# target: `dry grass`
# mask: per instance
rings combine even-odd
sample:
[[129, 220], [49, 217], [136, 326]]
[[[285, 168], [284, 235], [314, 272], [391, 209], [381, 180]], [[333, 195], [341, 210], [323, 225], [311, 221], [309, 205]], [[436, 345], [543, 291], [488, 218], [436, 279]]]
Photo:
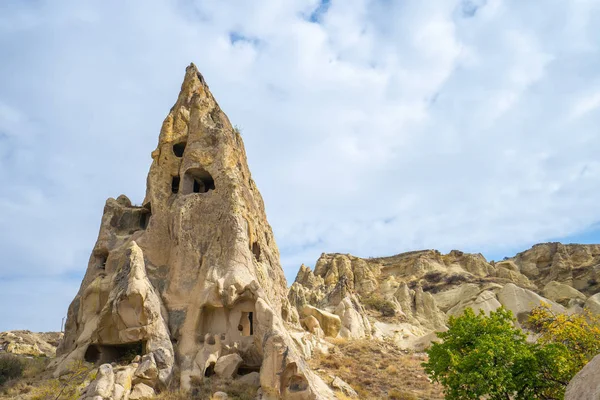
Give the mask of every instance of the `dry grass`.
[[0, 388], [0, 400], [16, 399], [21, 400], [77, 400], [80, 396], [81, 389], [93, 378], [92, 366], [85, 363], [74, 363], [70, 371], [59, 379], [52, 378], [50, 372], [46, 370], [48, 364], [50, 359], [43, 357], [36, 358], [22, 357], [25, 368], [21, 377], [8, 382]]
[[427, 359], [425, 354], [408, 354], [400, 350], [391, 343], [372, 340], [337, 341], [336, 347], [329, 356], [316, 357], [310, 361], [311, 367], [317, 371], [328, 384], [331, 380], [330, 375], [336, 375], [351, 385], [357, 392], [361, 399], [370, 400], [380, 399], [411, 400], [424, 399], [435, 400], [444, 398], [441, 386], [430, 382], [421, 365]]
[[230, 380], [219, 379], [215, 376], [208, 379], [192, 382], [192, 390], [188, 392], [177, 390], [166, 391], [159, 394], [155, 399], [160, 400], [205, 400], [210, 399], [213, 393], [220, 391], [227, 393], [230, 400], [255, 400], [257, 391], [257, 388], [246, 385]]

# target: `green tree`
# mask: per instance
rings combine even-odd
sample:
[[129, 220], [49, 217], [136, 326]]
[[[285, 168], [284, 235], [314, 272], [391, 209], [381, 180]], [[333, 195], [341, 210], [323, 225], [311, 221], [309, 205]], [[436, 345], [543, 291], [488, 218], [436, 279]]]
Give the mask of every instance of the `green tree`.
[[448, 324], [448, 331], [437, 334], [444, 342], [433, 344], [428, 351], [429, 359], [423, 366], [430, 377], [444, 386], [447, 399], [479, 399], [485, 397], [493, 400], [560, 399], [564, 390], [564, 382], [550, 379], [556, 375], [565, 353], [563, 346], [551, 344], [544, 346], [526, 343], [526, 337], [522, 331], [514, 326], [514, 320], [510, 311], [501, 308], [487, 316], [481, 311], [478, 315], [468, 308], [461, 317], [451, 317]]

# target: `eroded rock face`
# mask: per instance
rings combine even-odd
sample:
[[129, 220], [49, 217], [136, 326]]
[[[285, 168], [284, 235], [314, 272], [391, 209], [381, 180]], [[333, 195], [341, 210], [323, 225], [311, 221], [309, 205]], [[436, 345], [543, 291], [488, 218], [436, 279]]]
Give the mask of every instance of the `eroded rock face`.
[[[297, 312], [287, 301], [287, 284], [280, 265], [278, 250], [265, 214], [262, 198], [249, 172], [242, 140], [216, 102], [195, 66], [189, 65], [176, 103], [164, 121], [147, 180], [147, 191], [142, 206], [134, 206], [125, 196], [107, 200], [98, 238], [79, 292], [69, 308], [65, 337], [58, 351], [56, 374], [60, 374], [71, 362], [83, 359], [101, 364], [121, 361], [133, 352], [143, 356], [130, 380], [122, 374], [116, 377], [124, 392], [132, 386], [129, 398], [148, 395], [171, 384], [174, 368], [179, 370], [181, 388], [188, 389], [194, 379], [205, 379], [208, 370], [212, 371], [222, 356], [236, 354], [245, 368], [260, 368], [260, 380], [264, 399], [306, 399], [329, 398], [333, 395], [308, 368], [289, 335], [283, 321], [298, 322]], [[114, 376], [111, 393], [115, 390]]]
[[25, 330], [16, 330], [14, 331], [0, 332], [0, 352], [4, 352], [21, 355], [32, 356], [41, 356], [54, 357], [56, 353], [56, 349], [63, 336], [61, 332], [55, 332], [37, 333]]
[[[567, 245], [549, 243], [535, 246], [529, 250], [499, 262], [489, 262], [480, 254], [470, 254], [455, 250], [447, 254], [432, 250], [415, 251], [387, 257], [365, 259], [347, 254], [322, 254], [312, 271], [307, 265], [302, 265], [288, 293], [289, 302], [301, 313], [309, 306], [339, 315], [343, 324], [339, 335], [346, 338], [370, 337], [389, 338], [404, 347], [425, 343], [419, 338], [444, 329], [448, 317], [461, 315], [467, 307], [487, 314], [502, 306], [511, 310], [520, 321], [524, 321], [533, 308], [545, 303], [558, 312], [579, 312], [586, 309], [600, 314], [600, 299], [593, 295], [600, 290], [598, 275], [600, 271], [600, 245]], [[314, 326], [305, 321], [303, 325], [308, 332], [316, 331]]]

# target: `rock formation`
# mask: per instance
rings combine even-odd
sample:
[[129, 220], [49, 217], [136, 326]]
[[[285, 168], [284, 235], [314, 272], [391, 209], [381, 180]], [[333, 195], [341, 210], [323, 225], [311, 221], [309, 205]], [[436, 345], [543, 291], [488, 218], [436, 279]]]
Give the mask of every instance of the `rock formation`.
[[[259, 379], [262, 399], [324, 399], [332, 397], [332, 392], [306, 365], [303, 354], [288, 331], [298, 325], [298, 315], [287, 299], [287, 285], [272, 231], [267, 221], [261, 196], [251, 177], [241, 136], [218, 106], [203, 78], [193, 64], [188, 67], [177, 101], [164, 121], [147, 180], [146, 196], [141, 206], [135, 206], [124, 196], [107, 200], [98, 237], [79, 291], [69, 308], [64, 339], [57, 352], [55, 375], [60, 375], [72, 361], [82, 360], [102, 364], [96, 379], [87, 389], [84, 398], [121, 400], [139, 398], [161, 391], [177, 378], [182, 389], [189, 389], [196, 380], [208, 379], [214, 373], [233, 376], [260, 371]], [[109, 364], [137, 354], [142, 355], [127, 365]]]
[[0, 353], [4, 352], [17, 355], [54, 357], [56, 353], [56, 349], [63, 336], [62, 333], [56, 332], [35, 333], [30, 331], [20, 330], [12, 331], [0, 332]]
[[460, 315], [467, 308], [488, 313], [502, 306], [512, 311], [518, 322], [523, 322], [534, 307], [546, 302], [556, 312], [579, 312], [584, 308], [600, 314], [600, 298], [598, 282], [600, 271], [600, 245], [563, 245], [559, 243], [548, 243], [534, 246], [528, 250], [499, 262], [489, 262], [480, 254], [469, 254], [455, 250], [446, 255], [434, 250], [415, 251], [388, 257], [364, 259], [346, 254], [323, 254], [316, 263], [314, 271], [303, 264], [287, 295], [302, 316], [308, 310], [317, 320], [319, 314], [330, 313], [340, 316], [341, 326], [339, 335], [346, 338], [376, 337], [393, 339], [399, 346], [420, 349], [427, 346], [435, 330], [444, 330], [447, 317]]

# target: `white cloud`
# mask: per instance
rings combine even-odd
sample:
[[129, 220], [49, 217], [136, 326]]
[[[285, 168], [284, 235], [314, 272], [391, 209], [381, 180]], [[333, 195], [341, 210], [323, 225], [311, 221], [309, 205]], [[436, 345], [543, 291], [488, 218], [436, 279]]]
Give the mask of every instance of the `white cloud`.
[[[241, 126], [253, 175], [262, 192], [282, 255], [288, 279], [293, 278], [300, 262], [312, 264], [321, 252], [351, 252], [364, 256], [386, 255], [419, 248], [460, 249], [496, 255], [551, 238], [575, 234], [600, 220], [597, 126], [600, 122], [598, 87], [600, 11], [598, 1], [548, 1], [543, 12], [527, 2], [501, 0], [406, 2], [332, 0], [327, 7], [315, 0], [209, 1], [82, 2], [69, 0], [0, 4], [0, 50], [5, 57], [0, 65], [0, 194], [0, 280], [34, 288], [47, 280], [46, 291], [61, 290], [71, 299], [77, 286], [70, 283], [82, 275], [96, 237], [105, 198], [125, 193], [139, 203], [161, 123], [177, 95], [186, 64], [196, 62], [232, 123]], [[0, 310], [0, 330], [23, 325], [14, 315]], [[66, 306], [55, 305], [43, 310], [53, 322], [66, 313]], [[34, 310], [37, 298], [22, 306]]]
[[600, 92], [587, 96], [583, 97], [572, 106], [570, 113], [570, 117], [575, 119], [583, 116], [600, 108]]

